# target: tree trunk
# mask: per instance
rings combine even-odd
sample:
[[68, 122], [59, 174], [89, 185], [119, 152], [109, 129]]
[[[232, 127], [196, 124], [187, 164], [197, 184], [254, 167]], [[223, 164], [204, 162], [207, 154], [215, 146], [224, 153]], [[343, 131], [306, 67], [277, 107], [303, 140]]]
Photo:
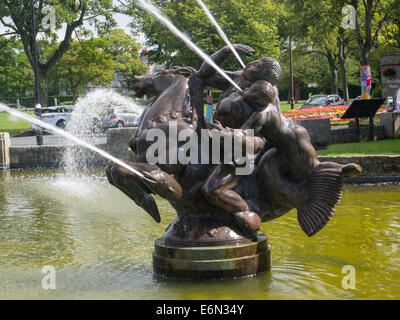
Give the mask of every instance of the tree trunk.
[[[43, 108], [47, 106], [48, 90], [48, 77], [51, 70], [55, 67], [58, 62], [69, 49], [72, 39], [72, 35], [75, 29], [83, 25], [84, 19], [89, 9], [88, 1], [80, 1], [79, 7], [74, 11], [78, 15], [77, 19], [69, 22], [66, 27], [64, 37], [57, 49], [54, 51], [53, 55], [48, 58], [45, 64], [41, 64], [39, 58], [39, 86], [40, 102]], [[16, 2], [20, 4], [6, 4], [5, 8], [10, 10], [6, 10], [9, 14], [15, 26], [13, 28], [21, 38], [24, 48], [25, 53], [33, 69], [34, 69], [34, 43], [32, 33], [32, 19], [22, 19], [21, 12], [32, 9], [28, 1], [8, 1], [9, 3]], [[40, 3], [36, 12], [36, 35], [39, 30], [39, 18], [43, 15], [44, 1], [35, 1]]]
[[356, 11], [356, 19], [355, 24], [356, 26], [354, 30], [356, 37], [360, 50], [361, 65], [369, 65], [369, 57], [370, 51], [372, 47], [372, 33], [371, 35], [372, 21], [373, 17], [376, 12], [373, 8], [373, 4], [374, 4], [372, 0], [363, 1], [363, 5], [365, 10], [365, 20], [363, 24], [364, 32], [364, 37], [362, 34], [358, 19], [359, 10], [358, 5], [359, 5], [358, 0], [352, 0], [352, 4]]
[[361, 61], [362, 65], [369, 65], [369, 58], [370, 48], [371, 47], [362, 45], [361, 48]]
[[42, 107], [47, 107], [48, 103], [48, 73], [45, 73], [39, 72], [40, 77], [39, 80], [39, 89], [40, 99], [40, 103]]
[[347, 72], [344, 59], [339, 59], [339, 63], [341, 72], [341, 78], [343, 93], [343, 98], [345, 101], [349, 101], [350, 100], [349, 95], [348, 85], [347, 78]]
[[300, 99], [301, 101], [301, 87], [299, 86], [297, 86], [295, 92], [295, 103], [297, 104]]
[[336, 66], [333, 66], [333, 68], [331, 68], [331, 90], [332, 94], [338, 94], [338, 70]]
[[295, 109], [294, 108], [294, 84], [293, 65], [293, 60], [292, 43], [292, 39], [289, 35], [289, 45], [290, 63], [290, 100], [291, 110]]
[[331, 52], [327, 50], [327, 56], [330, 69], [331, 77], [331, 93], [334, 94], [338, 94], [338, 69], [336, 64], [336, 60], [332, 53], [333, 52]]
[[339, 65], [341, 73], [341, 79], [343, 91], [343, 97], [345, 101], [349, 101], [349, 94], [347, 78], [347, 72], [345, 63], [346, 61], [346, 57], [345, 53], [344, 48], [343, 34], [344, 30], [341, 32], [340, 30], [340, 35], [338, 38], [338, 42], [339, 54], [338, 59], [339, 57]]
[[76, 96], [77, 98], [77, 91], [73, 90], [72, 92], [73, 98], [73, 104], [75, 104], [77, 99]]

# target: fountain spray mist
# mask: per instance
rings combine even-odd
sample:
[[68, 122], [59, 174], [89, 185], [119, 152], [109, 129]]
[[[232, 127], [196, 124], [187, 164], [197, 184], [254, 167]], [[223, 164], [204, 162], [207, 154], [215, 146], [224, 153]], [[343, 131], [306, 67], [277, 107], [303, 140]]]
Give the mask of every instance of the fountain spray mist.
[[[65, 130], [68, 133], [85, 141], [96, 137], [100, 130], [99, 125], [94, 124], [93, 117], [88, 115], [99, 115], [105, 119], [111, 117], [106, 112], [121, 106], [128, 107], [130, 111], [138, 117], [143, 111], [144, 107], [131, 98], [122, 95], [109, 88], [103, 89], [96, 89], [79, 98], [76, 103], [70, 118], [67, 122]], [[88, 153], [84, 147], [78, 148], [66, 148], [63, 155], [62, 166], [68, 176], [76, 176], [80, 177], [84, 175], [82, 168], [86, 168], [91, 159], [94, 157], [94, 153]]]
[[216, 28], [218, 32], [227, 45], [228, 45], [235, 56], [244, 69], [245, 68], [245, 64], [236, 50], [233, 46], [224, 32], [207, 7], [202, 0], [196, 0], [199, 5], [203, 10], [206, 14], [211, 22]]
[[185, 35], [174, 26], [171, 21], [164, 17], [161, 13], [156, 7], [149, 3], [142, 0], [136, 0], [135, 3], [143, 9], [149, 13], [163, 24], [173, 33], [178, 37], [182, 39], [189, 48], [197, 54], [209, 64], [236, 88], [241, 92], [243, 91], [221, 68], [217, 66], [213, 60], [199, 48]]
[[147, 177], [138, 171], [126, 164], [126, 163], [104, 151], [70, 134], [65, 131], [54, 126], [46, 123], [38, 119], [26, 114], [8, 107], [5, 105], [0, 103], [0, 110], [3, 110], [19, 118], [26, 120], [54, 133], [62, 136], [76, 144], [83, 146], [99, 154], [105, 158], [110, 160], [114, 162], [137, 175], [141, 178], [149, 182], [154, 183], [155, 181]]

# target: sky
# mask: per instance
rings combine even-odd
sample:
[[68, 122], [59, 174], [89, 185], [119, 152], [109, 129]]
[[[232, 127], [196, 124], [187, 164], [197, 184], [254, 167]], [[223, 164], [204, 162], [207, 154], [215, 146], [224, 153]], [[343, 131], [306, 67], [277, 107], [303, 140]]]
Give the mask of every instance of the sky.
[[[126, 33], [131, 34], [131, 31], [128, 25], [132, 22], [132, 18], [126, 15], [120, 14], [115, 14], [114, 17], [117, 23], [117, 27], [123, 29]], [[134, 35], [137, 41], [143, 45], [145, 40], [144, 35], [140, 34], [138, 35]], [[60, 29], [57, 33], [59, 37], [59, 40], [62, 40], [64, 36], [66, 26], [64, 25], [62, 29]], [[7, 29], [0, 22], [0, 34], [4, 33]], [[114, 5], [121, 6], [120, 2], [117, 0], [113, 0]], [[92, 28], [87, 24], [85, 24], [87, 28], [91, 29], [92, 31], [96, 31]], [[6, 23], [7, 22], [11, 21], [6, 19]], [[124, 2], [124, 0], [120, 1]]]

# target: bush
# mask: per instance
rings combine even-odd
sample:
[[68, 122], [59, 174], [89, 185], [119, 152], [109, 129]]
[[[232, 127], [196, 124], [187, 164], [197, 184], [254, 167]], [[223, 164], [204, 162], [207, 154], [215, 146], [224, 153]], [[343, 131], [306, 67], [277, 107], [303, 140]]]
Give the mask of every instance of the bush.
[[380, 84], [376, 86], [374, 86], [376, 87], [372, 90], [371, 95], [373, 98], [381, 98], [381, 96], [382, 88]]
[[[4, 101], [7, 104], [11, 106], [16, 106], [17, 100], [18, 99], [19, 99], [21, 107], [34, 108], [35, 104], [35, 98], [36, 97], [33, 96], [29, 97], [22, 97], [4, 98], [0, 98], [0, 101]], [[54, 104], [54, 99], [57, 98], [58, 102], [59, 105], [72, 104], [73, 98], [73, 96], [49, 96], [48, 99], [48, 106], [53, 106]]]

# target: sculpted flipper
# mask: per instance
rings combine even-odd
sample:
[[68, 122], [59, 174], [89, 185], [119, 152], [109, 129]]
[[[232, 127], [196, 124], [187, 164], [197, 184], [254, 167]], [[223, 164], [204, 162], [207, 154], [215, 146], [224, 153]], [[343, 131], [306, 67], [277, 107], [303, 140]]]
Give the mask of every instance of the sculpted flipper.
[[335, 208], [335, 204], [339, 203], [342, 195], [342, 172], [341, 165], [335, 164], [323, 163], [314, 168], [310, 178], [310, 198], [304, 203], [302, 207], [297, 209], [297, 216], [301, 229], [309, 236], [314, 235], [324, 227], [333, 215]]
[[308, 236], [312, 236], [322, 229], [332, 217], [335, 210], [335, 205], [340, 202], [342, 195], [343, 177], [361, 174], [361, 167], [356, 164], [349, 164], [345, 166], [336, 163], [328, 162], [324, 162], [315, 167], [310, 178], [310, 198], [304, 203], [302, 207], [297, 209], [297, 215], [298, 221], [302, 229]]

